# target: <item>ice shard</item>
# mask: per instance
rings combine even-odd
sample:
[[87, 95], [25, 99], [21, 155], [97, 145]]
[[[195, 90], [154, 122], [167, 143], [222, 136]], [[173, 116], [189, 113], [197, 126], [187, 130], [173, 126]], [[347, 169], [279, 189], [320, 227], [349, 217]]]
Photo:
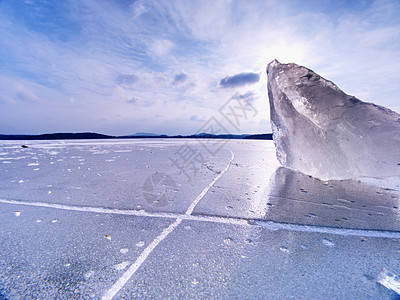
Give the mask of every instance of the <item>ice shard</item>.
[[292, 63], [288, 64], [282, 64], [275, 60], [268, 64], [267, 71], [272, 130], [278, 160], [284, 166], [323, 180], [336, 179], [347, 179], [365, 177], [383, 178], [393, 176], [400, 176], [400, 115], [384, 107], [362, 101], [341, 91], [334, 83], [321, 77], [310, 69]]

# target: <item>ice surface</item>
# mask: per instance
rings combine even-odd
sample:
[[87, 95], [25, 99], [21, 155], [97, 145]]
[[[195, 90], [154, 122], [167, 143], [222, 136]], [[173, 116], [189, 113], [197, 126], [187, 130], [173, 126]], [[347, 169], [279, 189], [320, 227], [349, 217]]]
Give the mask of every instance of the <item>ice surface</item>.
[[[230, 140], [215, 156], [210, 156], [201, 144], [193, 140], [112, 140], [108, 141], [28, 141], [29, 147], [23, 150], [17, 142], [0, 142], [0, 158], [5, 158], [11, 164], [0, 164], [0, 299], [99, 299], [139, 261], [139, 268], [118, 291], [114, 299], [152, 298], [159, 299], [215, 298], [222, 299], [390, 299], [393, 292], [376, 283], [376, 276], [384, 266], [396, 274], [400, 273], [398, 259], [400, 252], [400, 202], [398, 189], [384, 188], [353, 180], [322, 181], [280, 166], [275, 156], [273, 141]], [[145, 200], [142, 191], [146, 179], [157, 171], [169, 174], [175, 181], [178, 188], [174, 199], [164, 207]], [[169, 161], [187, 142], [194, 151], [203, 153], [204, 161], [190, 180]], [[190, 214], [185, 214], [188, 208], [211, 183], [210, 187]], [[183, 220], [166, 235], [164, 231], [179, 219]], [[35, 172], [29, 163], [38, 163], [41, 169]], [[228, 170], [212, 185], [213, 180], [228, 166]], [[235, 158], [229, 164], [232, 152]]]
[[[31, 141], [28, 148], [22, 149], [18, 143], [4, 142], [0, 146], [0, 150], [6, 154], [0, 158], [11, 160], [10, 164], [0, 164], [0, 197], [4, 198], [36, 201], [50, 203], [55, 201], [60, 204], [77, 205], [85, 205], [92, 203], [105, 208], [140, 209], [145, 209], [149, 211], [184, 212], [192, 199], [196, 197], [212, 179], [216, 173], [221, 171], [231, 154], [226, 150], [218, 152], [216, 156], [211, 156], [206, 149], [194, 140], [162, 141], [144, 142], [143, 140], [97, 141], [68, 141], [56, 142]], [[175, 194], [174, 201], [164, 206], [158, 207], [150, 204], [143, 196], [143, 186], [146, 180], [157, 172], [170, 174], [177, 184], [177, 190], [171, 191]], [[171, 159], [177, 161], [180, 168], [184, 160], [176, 154], [187, 142], [188, 148], [201, 154], [204, 160], [181, 170], [173, 165]], [[33, 162], [39, 164], [40, 170], [34, 171], [33, 167], [28, 165]], [[176, 191], [185, 190], [185, 194]]]
[[275, 60], [267, 66], [268, 82], [268, 93], [270, 101], [272, 130], [279, 162], [284, 166], [324, 180], [333, 179], [345, 179], [363, 177], [387, 177], [400, 175], [400, 115], [386, 108], [372, 104], [363, 102], [342, 92], [336, 85], [320, 76], [307, 68], [293, 64], [282, 64]]

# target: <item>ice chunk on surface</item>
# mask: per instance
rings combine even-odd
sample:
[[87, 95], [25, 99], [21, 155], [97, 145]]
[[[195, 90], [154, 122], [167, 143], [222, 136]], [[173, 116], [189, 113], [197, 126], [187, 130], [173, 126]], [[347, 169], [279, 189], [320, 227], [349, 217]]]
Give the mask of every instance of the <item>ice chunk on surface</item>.
[[379, 273], [377, 278], [377, 282], [381, 284], [387, 288], [394, 291], [395, 292], [400, 295], [400, 279], [398, 276], [391, 272], [383, 268], [380, 273]]
[[270, 101], [271, 115], [271, 122], [278, 160], [284, 166], [321, 179], [346, 179], [362, 177], [373, 177], [378, 178], [400, 175], [400, 115], [386, 108], [369, 103], [365, 103], [354, 97], [346, 94], [335, 85], [307, 68], [293, 64], [282, 64], [275, 60], [267, 66], [268, 82], [268, 93]]

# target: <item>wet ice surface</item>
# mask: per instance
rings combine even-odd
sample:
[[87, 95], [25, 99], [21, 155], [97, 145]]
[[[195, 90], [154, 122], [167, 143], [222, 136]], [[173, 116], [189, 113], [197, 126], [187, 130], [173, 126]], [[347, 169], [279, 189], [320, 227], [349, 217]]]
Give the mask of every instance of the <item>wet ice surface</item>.
[[[31, 142], [25, 150], [19, 146], [28, 143], [2, 142], [0, 149], [0, 299], [37, 298], [102, 298], [136, 262], [140, 265], [125, 283], [117, 286], [115, 298], [147, 297], [160, 299], [181, 298], [315, 299], [320, 298], [371, 299], [395, 299], [395, 293], [376, 283], [376, 278], [383, 267], [400, 275], [400, 234], [399, 181], [393, 180], [390, 185], [380, 182], [381, 186], [353, 181], [320, 181], [278, 166], [272, 141], [228, 141], [214, 156], [196, 140], [127, 140], [93, 141], [67, 141]], [[166, 203], [154, 203], [145, 199], [142, 193], [144, 182], [155, 172], [168, 174], [177, 186]], [[208, 185], [209, 187], [191, 214], [186, 210]], [[190, 166], [188, 156], [201, 152], [202, 160]], [[182, 170], [173, 165], [173, 160], [182, 162], [188, 163]], [[181, 222], [166, 234], [165, 229], [180, 218]], [[235, 154], [228, 170], [224, 173], [231, 156], [231, 151]], [[222, 176], [212, 184], [222, 171]], [[214, 140], [213, 144], [225, 142]]]
[[1, 152], [0, 161], [9, 161], [13, 163], [0, 165], [2, 169], [0, 197], [5, 198], [45, 202], [54, 202], [71, 205], [92, 205], [111, 208], [134, 209], [141, 208], [153, 211], [153, 206], [148, 204], [142, 196], [142, 188], [144, 180], [156, 172], [170, 173], [175, 179], [179, 189], [185, 193], [176, 193], [173, 206], [157, 207], [157, 210], [180, 212], [185, 211], [190, 202], [194, 199], [211, 180], [217, 172], [224, 168], [230, 155], [229, 151], [221, 151], [215, 157], [211, 157], [206, 150], [196, 146], [204, 158], [204, 163], [194, 163], [195, 169], [191, 166], [185, 169], [186, 175], [178, 167], [174, 167], [171, 160], [179, 160], [179, 155], [175, 154], [184, 143], [180, 141], [156, 141], [149, 143], [145, 141], [130, 142], [125, 140], [118, 143], [103, 141], [49, 143], [37, 142], [24, 149], [18, 144], [3, 145]]
[[117, 280], [121, 274], [124, 262], [135, 260], [142, 250], [136, 243], [141, 242], [149, 244], [171, 220], [148, 218], [134, 218], [126, 216], [64, 211], [26, 206], [18, 206], [22, 212], [21, 217], [17, 218], [8, 212], [14, 209], [17, 205], [1, 204], [0, 216], [1, 230], [0, 265], [0, 287], [4, 296], [10, 299], [19, 298], [52, 299], [101, 298], [103, 292]]

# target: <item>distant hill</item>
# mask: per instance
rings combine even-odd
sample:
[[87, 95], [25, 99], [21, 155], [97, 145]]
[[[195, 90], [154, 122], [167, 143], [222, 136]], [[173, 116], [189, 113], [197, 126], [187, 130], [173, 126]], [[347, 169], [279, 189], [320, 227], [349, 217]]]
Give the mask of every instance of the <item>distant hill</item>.
[[75, 139], [110, 139], [121, 138], [128, 139], [159, 138], [175, 138], [198, 139], [251, 139], [272, 140], [272, 134], [241, 134], [243, 135], [224, 134], [216, 135], [207, 133], [203, 133], [191, 135], [177, 135], [171, 136], [165, 135], [161, 135], [150, 133], [137, 133], [132, 135], [120, 136], [113, 136], [96, 133], [88, 132], [84, 132], [82, 133], [55, 133], [35, 135], [8, 135], [0, 134], [0, 140], [52, 140]]
[[246, 139], [254, 139], [269, 140], [273, 140], [273, 136], [272, 133], [268, 133], [270, 134], [257, 134], [249, 135], [243, 138]]
[[110, 136], [102, 134], [87, 132], [83, 132], [85, 133], [55, 133], [35, 135], [4, 135], [0, 134], [0, 140], [48, 140], [69, 139], [108, 139], [117, 138], [114, 136]]
[[[147, 133], [139, 132], [132, 135], [120, 136], [118, 137], [120, 138], [129, 138], [133, 137], [134, 138], [139, 137], [143, 138], [141, 137], [157, 137], [161, 136], [161, 135], [152, 133]], [[167, 136], [165, 135], [163, 135], [163, 136]]]
[[253, 134], [255, 135], [249, 134], [236, 135], [232, 134], [222, 134], [218, 135], [207, 133], [202, 133], [190, 135], [174, 135], [170, 136], [166, 135], [148, 134], [142, 133], [144, 134], [137, 134], [124, 136], [120, 136], [117, 138], [165, 138], [188, 139], [255, 139], [272, 140], [272, 134]]

